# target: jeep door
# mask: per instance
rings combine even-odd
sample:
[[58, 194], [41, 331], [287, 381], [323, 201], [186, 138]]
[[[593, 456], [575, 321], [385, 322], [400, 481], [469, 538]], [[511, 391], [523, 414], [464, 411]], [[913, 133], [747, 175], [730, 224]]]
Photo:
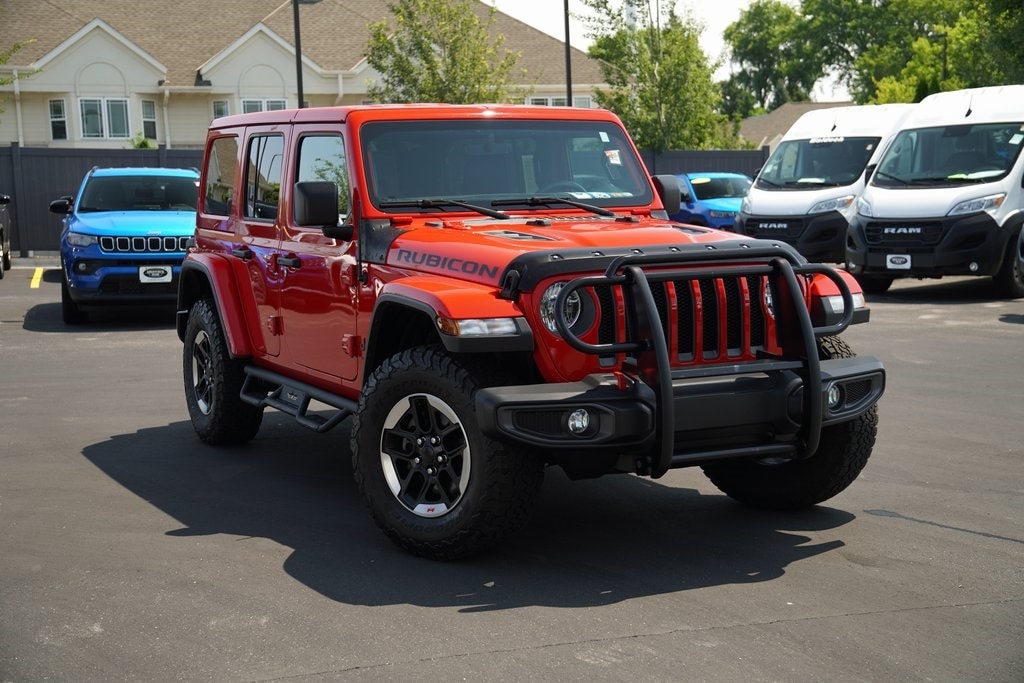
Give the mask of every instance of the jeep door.
[[[281, 311], [284, 334], [283, 362], [320, 374], [325, 381], [355, 378], [361, 350], [356, 332], [358, 289], [355, 241], [344, 241], [324, 236], [321, 226], [294, 226], [294, 211], [289, 208], [289, 215], [282, 222], [282, 240], [278, 262], [283, 268]], [[349, 210], [349, 177], [346, 161], [345, 141], [337, 130], [325, 130], [322, 125], [295, 126], [290, 164], [291, 189], [297, 181], [331, 181], [337, 184], [339, 221], [343, 220]]]
[[283, 136], [254, 135], [246, 140], [244, 129], [224, 129], [209, 141], [204, 176], [203, 203], [197, 214], [197, 229], [203, 232], [204, 241], [223, 254], [229, 262], [239, 298], [238, 304], [257, 355], [277, 356], [279, 352], [280, 338], [274, 327], [274, 320], [278, 314], [279, 276], [273, 269], [272, 254], [276, 253], [279, 242], [278, 230], [270, 210], [272, 194], [268, 191], [276, 168], [279, 175]]

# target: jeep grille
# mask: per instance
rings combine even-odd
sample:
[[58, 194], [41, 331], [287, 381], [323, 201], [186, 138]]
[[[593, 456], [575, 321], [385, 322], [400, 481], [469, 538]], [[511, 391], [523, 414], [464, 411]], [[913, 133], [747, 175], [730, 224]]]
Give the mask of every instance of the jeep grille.
[[115, 253], [136, 253], [185, 252], [191, 236], [137, 236], [133, 237], [123, 236], [101, 236], [100, 241], [101, 251]]
[[[651, 283], [651, 289], [674, 365], [728, 359], [749, 358], [765, 348], [767, 341], [766, 315], [763, 302], [766, 277], [748, 275], [732, 277], [672, 280]], [[622, 286], [594, 286], [594, 292], [601, 310], [601, 322], [598, 332], [598, 344], [611, 344], [626, 338], [625, 332], [619, 329], [623, 321], [628, 326], [631, 307], [623, 304], [625, 296]], [[615, 310], [626, 310], [625, 322], [616, 317]]]

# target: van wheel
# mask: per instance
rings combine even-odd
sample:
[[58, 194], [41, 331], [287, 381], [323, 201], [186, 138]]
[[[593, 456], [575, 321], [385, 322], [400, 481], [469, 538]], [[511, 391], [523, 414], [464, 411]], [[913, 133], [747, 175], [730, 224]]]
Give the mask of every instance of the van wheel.
[[396, 545], [416, 555], [434, 559], [454, 560], [476, 555], [497, 545], [524, 524], [540, 490], [543, 463], [532, 455], [484, 436], [476, 420], [474, 395], [483, 384], [480, 376], [437, 347], [417, 347], [392, 356], [376, 369], [366, 383], [352, 425], [351, 448], [355, 479], [376, 523]]
[[67, 282], [62, 275], [61, 298], [61, 309], [63, 322], [68, 325], [76, 325], [84, 323], [88, 321], [88, 314], [81, 310], [71, 297]]
[[186, 403], [194, 429], [202, 442], [219, 445], [241, 443], [251, 440], [257, 433], [262, 420], [263, 409], [241, 401], [240, 394], [244, 376], [244, 361], [230, 356], [220, 322], [213, 303], [208, 299], [201, 299], [195, 303], [190, 311], [186, 328], [183, 353], [183, 372]]
[[894, 281], [894, 277], [882, 276], [855, 275], [855, 278], [860, 285], [864, 294], [882, 294], [889, 290]]
[[1024, 225], [1018, 231], [1017, 238], [1007, 251], [1004, 261], [994, 279], [994, 284], [997, 294], [1004, 298], [1024, 298]]
[[[837, 495], [853, 482], [865, 466], [874, 446], [877, 430], [877, 407], [873, 406], [870, 410], [851, 420], [823, 428], [818, 449], [812, 457], [804, 460], [794, 460], [779, 463], [772, 459], [746, 459], [715, 462], [702, 466], [703, 471], [717, 488], [730, 497], [746, 505], [779, 510], [809, 507]], [[826, 337], [819, 340], [819, 356], [823, 359], [855, 357], [852, 349], [838, 337]]]

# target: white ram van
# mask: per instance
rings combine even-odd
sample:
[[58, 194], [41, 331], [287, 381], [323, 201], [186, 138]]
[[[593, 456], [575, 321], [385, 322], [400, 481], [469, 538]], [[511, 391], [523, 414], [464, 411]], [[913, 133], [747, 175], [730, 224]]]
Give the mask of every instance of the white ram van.
[[905, 120], [902, 129], [882, 156], [857, 204], [857, 214], [850, 227], [846, 258], [850, 269], [868, 292], [884, 292], [896, 277], [935, 278], [950, 275], [992, 276], [999, 296], [1024, 297], [1022, 224], [1024, 217], [1024, 85], [1009, 85], [938, 93], [925, 98]]
[[864, 185], [865, 168], [872, 162], [898, 129], [903, 119], [915, 106], [910, 103], [835, 107], [810, 111], [804, 114], [792, 125], [757, 176], [742, 205], [734, 230], [741, 234], [780, 240], [790, 244], [812, 262], [845, 262], [845, 244], [848, 222], [855, 210], [855, 200]]

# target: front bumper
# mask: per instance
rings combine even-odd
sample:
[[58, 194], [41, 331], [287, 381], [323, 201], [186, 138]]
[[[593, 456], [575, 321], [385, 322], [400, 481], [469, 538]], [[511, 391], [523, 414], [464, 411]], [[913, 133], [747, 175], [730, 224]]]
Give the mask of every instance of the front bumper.
[[842, 263], [845, 256], [844, 248], [848, 223], [846, 218], [836, 210], [822, 214], [793, 216], [754, 216], [741, 213], [737, 216], [733, 232], [753, 237], [775, 239], [793, 246], [810, 261], [815, 262]]
[[[721, 375], [709, 376], [709, 369], [673, 372], [671, 385], [672, 449], [668, 468], [683, 467], [722, 458], [796, 454], [806, 445], [801, 435], [807, 408], [804, 398], [807, 381], [801, 362], [765, 361], [718, 369]], [[494, 387], [478, 391], [475, 407], [483, 429], [488, 435], [557, 452], [647, 456], [658, 447], [656, 436], [658, 402], [656, 389], [636, 379], [618, 374], [593, 375], [578, 383]], [[824, 408], [821, 427], [857, 418], [877, 402], [884, 390], [885, 372], [881, 362], [872, 356], [821, 361], [815, 391]], [[589, 416], [589, 427], [580, 434], [570, 429], [571, 415], [582, 410]], [[832, 386], [838, 390], [839, 402], [830, 406], [827, 397]]]
[[856, 217], [851, 222], [846, 249], [846, 259], [854, 274], [872, 274], [896, 277], [929, 277], [963, 275], [994, 275], [1002, 263], [1011, 235], [1010, 230], [1000, 226], [986, 212], [968, 216], [913, 219], [891, 219]]
[[[137, 254], [116, 256], [84, 250], [66, 250], [62, 255], [62, 263], [70, 297], [80, 307], [128, 306], [158, 304], [172, 304], [176, 302], [183, 253]], [[162, 276], [159, 271], [169, 271], [170, 279]]]

